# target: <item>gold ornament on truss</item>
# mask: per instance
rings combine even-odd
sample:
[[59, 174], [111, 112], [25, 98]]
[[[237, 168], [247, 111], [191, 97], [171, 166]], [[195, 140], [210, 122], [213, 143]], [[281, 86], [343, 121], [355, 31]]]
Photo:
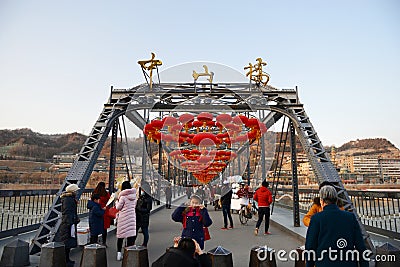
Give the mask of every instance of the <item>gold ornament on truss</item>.
[[[155, 53], [152, 52], [151, 55], [152, 55], [151, 59], [138, 61], [138, 63], [141, 67], [143, 72], [148, 75], [149, 79], [149, 86], [151, 90], [152, 88], [153, 80], [152, 82], [153, 69], [156, 69], [157, 67], [162, 65], [162, 61], [157, 59], [155, 59]], [[149, 71], [149, 74], [146, 73], [146, 71]]]
[[265, 66], [268, 64], [265, 62], [263, 62], [261, 58], [257, 58], [256, 61], [258, 62], [254, 65], [253, 66], [250, 62], [249, 65], [250, 66], [244, 67], [244, 70], [249, 69], [249, 70], [246, 74], [246, 76], [249, 76], [249, 79], [253, 81], [258, 85], [262, 84], [260, 85], [266, 86], [270, 78], [269, 74], [265, 72], [263, 72], [263, 66]]
[[204, 73], [198, 73], [194, 70], [193, 69], [193, 73], [192, 75], [194, 79], [195, 83], [199, 77], [202, 76], [207, 76], [210, 78], [206, 79], [211, 83], [212, 83], [214, 74], [214, 72], [210, 72], [209, 74], [208, 70], [208, 66], [207, 65], [203, 65], [203, 67], [205, 71]]

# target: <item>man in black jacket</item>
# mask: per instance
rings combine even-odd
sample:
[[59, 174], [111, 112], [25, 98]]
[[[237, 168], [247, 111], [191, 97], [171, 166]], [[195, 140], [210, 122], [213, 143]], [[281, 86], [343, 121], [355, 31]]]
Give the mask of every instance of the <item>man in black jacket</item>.
[[228, 229], [228, 220], [227, 220], [229, 217], [230, 226], [229, 228], [233, 228], [233, 220], [231, 214], [231, 201], [232, 195], [233, 193], [228, 181], [223, 181], [223, 186], [221, 190], [221, 203], [224, 221], [224, 227], [220, 228], [223, 230], [227, 230]]

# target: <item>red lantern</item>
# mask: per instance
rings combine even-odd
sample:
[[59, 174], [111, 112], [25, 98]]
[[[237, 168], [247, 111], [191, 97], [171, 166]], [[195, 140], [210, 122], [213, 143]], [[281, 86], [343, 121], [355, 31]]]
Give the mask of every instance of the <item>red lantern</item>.
[[189, 123], [187, 122], [192, 122], [194, 120], [194, 116], [191, 114], [185, 113], [187, 114], [182, 114], [179, 118], [180, 123], [185, 124]]
[[223, 125], [227, 125], [226, 124], [231, 122], [232, 120], [232, 116], [228, 114], [220, 114], [216, 117], [216, 121]]
[[155, 119], [151, 121], [151, 124], [154, 129], [158, 130], [163, 128], [163, 123], [164, 125], [163, 121]]
[[205, 147], [209, 146], [213, 146], [217, 143], [217, 139], [215, 135], [211, 133], [198, 133], [193, 137], [192, 141], [194, 145], [199, 146], [201, 143], [201, 146]]
[[205, 112], [200, 113], [197, 117], [197, 121], [198, 120], [202, 122], [212, 121], [213, 119], [213, 115], [211, 113]]

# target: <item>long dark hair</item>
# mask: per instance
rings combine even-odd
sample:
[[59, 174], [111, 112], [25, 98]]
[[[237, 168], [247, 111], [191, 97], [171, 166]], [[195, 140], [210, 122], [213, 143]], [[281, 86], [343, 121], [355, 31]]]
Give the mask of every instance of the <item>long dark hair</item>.
[[130, 182], [128, 181], [124, 181], [121, 186], [121, 192], [122, 190], [131, 189], [132, 188]]
[[99, 182], [95, 189], [94, 188], [93, 194], [99, 194], [101, 196], [107, 196], [108, 194], [105, 188], [105, 183], [103, 182]]

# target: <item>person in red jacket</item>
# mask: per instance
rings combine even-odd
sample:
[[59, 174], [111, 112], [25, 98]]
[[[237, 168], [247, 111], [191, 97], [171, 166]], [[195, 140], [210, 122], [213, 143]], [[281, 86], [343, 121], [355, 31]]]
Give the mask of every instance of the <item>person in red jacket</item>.
[[263, 180], [261, 188], [257, 189], [254, 195], [254, 200], [258, 202], [258, 213], [259, 217], [257, 222], [256, 224], [256, 228], [254, 232], [255, 235], [258, 235], [258, 231], [261, 224], [263, 220], [264, 214], [265, 216], [265, 230], [264, 235], [271, 234], [268, 230], [269, 229], [270, 211], [270, 207], [269, 207], [272, 202], [272, 194], [268, 188], [269, 184], [266, 180]]

